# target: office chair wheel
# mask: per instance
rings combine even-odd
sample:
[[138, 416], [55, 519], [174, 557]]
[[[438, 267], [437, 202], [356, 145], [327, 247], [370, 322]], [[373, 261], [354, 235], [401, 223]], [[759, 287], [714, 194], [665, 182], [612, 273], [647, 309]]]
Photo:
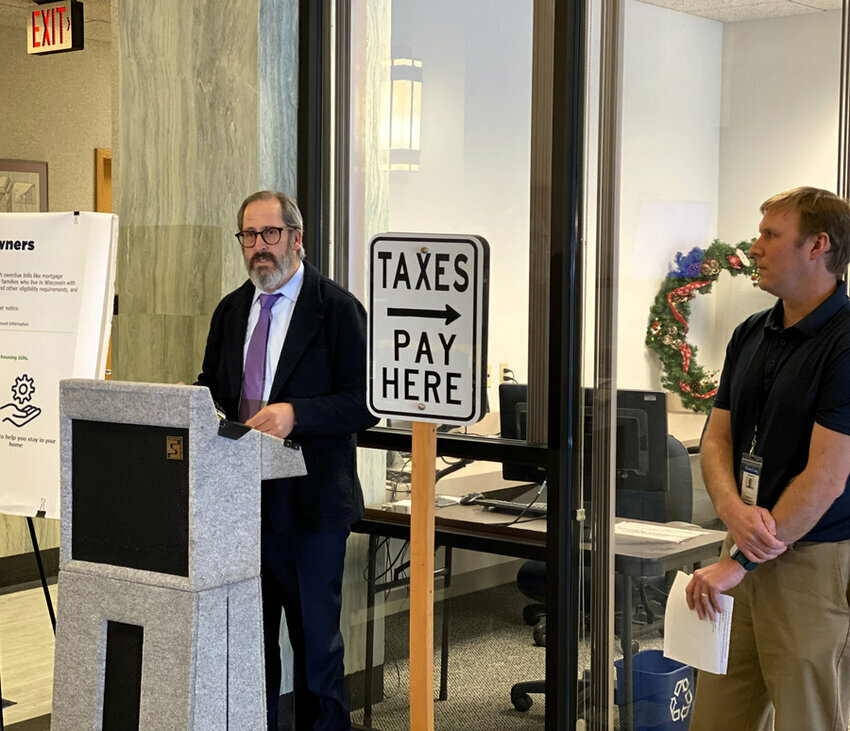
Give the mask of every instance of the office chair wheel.
[[527, 694], [524, 693], [515, 695], [512, 692], [511, 700], [516, 710], [520, 712], [527, 712], [533, 704], [532, 698]]
[[533, 638], [536, 645], [542, 647], [546, 646], [546, 616], [540, 618], [540, 619], [534, 627], [533, 632]]
[[538, 604], [530, 604], [523, 607], [523, 618], [525, 623], [530, 626], [536, 625], [539, 621], [542, 614], [542, 605]]

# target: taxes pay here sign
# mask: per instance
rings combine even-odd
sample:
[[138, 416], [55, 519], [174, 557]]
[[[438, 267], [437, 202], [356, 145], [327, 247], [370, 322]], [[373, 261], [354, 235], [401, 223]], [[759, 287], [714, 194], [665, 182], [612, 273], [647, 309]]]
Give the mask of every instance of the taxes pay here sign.
[[473, 424], [481, 419], [485, 410], [487, 316], [489, 268], [489, 245], [481, 236], [392, 233], [375, 235], [370, 244], [369, 333], [369, 367], [368, 406], [374, 416], [457, 425]]

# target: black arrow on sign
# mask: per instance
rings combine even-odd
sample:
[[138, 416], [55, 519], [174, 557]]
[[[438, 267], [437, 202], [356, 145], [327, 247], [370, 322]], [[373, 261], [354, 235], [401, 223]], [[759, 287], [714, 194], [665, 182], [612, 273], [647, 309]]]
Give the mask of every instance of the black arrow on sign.
[[387, 308], [388, 316], [409, 317], [420, 317], [441, 319], [445, 318], [445, 325], [452, 323], [462, 315], [447, 304], [443, 310], [414, 309], [412, 308]]

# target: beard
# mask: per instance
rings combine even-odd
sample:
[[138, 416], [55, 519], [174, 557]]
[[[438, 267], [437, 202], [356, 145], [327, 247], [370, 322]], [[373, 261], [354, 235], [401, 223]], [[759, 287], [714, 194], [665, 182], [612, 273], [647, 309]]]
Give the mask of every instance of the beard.
[[[277, 256], [269, 250], [255, 253], [246, 264], [250, 279], [255, 286], [267, 292], [272, 292], [282, 286], [294, 268], [295, 262], [295, 253], [287, 242], [286, 248], [281, 255]], [[255, 270], [255, 264], [260, 261], [271, 263], [271, 268], [265, 267]]]

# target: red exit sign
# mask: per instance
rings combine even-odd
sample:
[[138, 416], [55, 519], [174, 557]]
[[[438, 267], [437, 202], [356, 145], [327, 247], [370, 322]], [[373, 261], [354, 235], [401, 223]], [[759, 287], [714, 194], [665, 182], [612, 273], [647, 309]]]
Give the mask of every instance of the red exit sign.
[[41, 5], [30, 12], [27, 29], [28, 54], [47, 54], [67, 51], [82, 50], [84, 45], [83, 3], [76, 0], [63, 0], [65, 1]]

